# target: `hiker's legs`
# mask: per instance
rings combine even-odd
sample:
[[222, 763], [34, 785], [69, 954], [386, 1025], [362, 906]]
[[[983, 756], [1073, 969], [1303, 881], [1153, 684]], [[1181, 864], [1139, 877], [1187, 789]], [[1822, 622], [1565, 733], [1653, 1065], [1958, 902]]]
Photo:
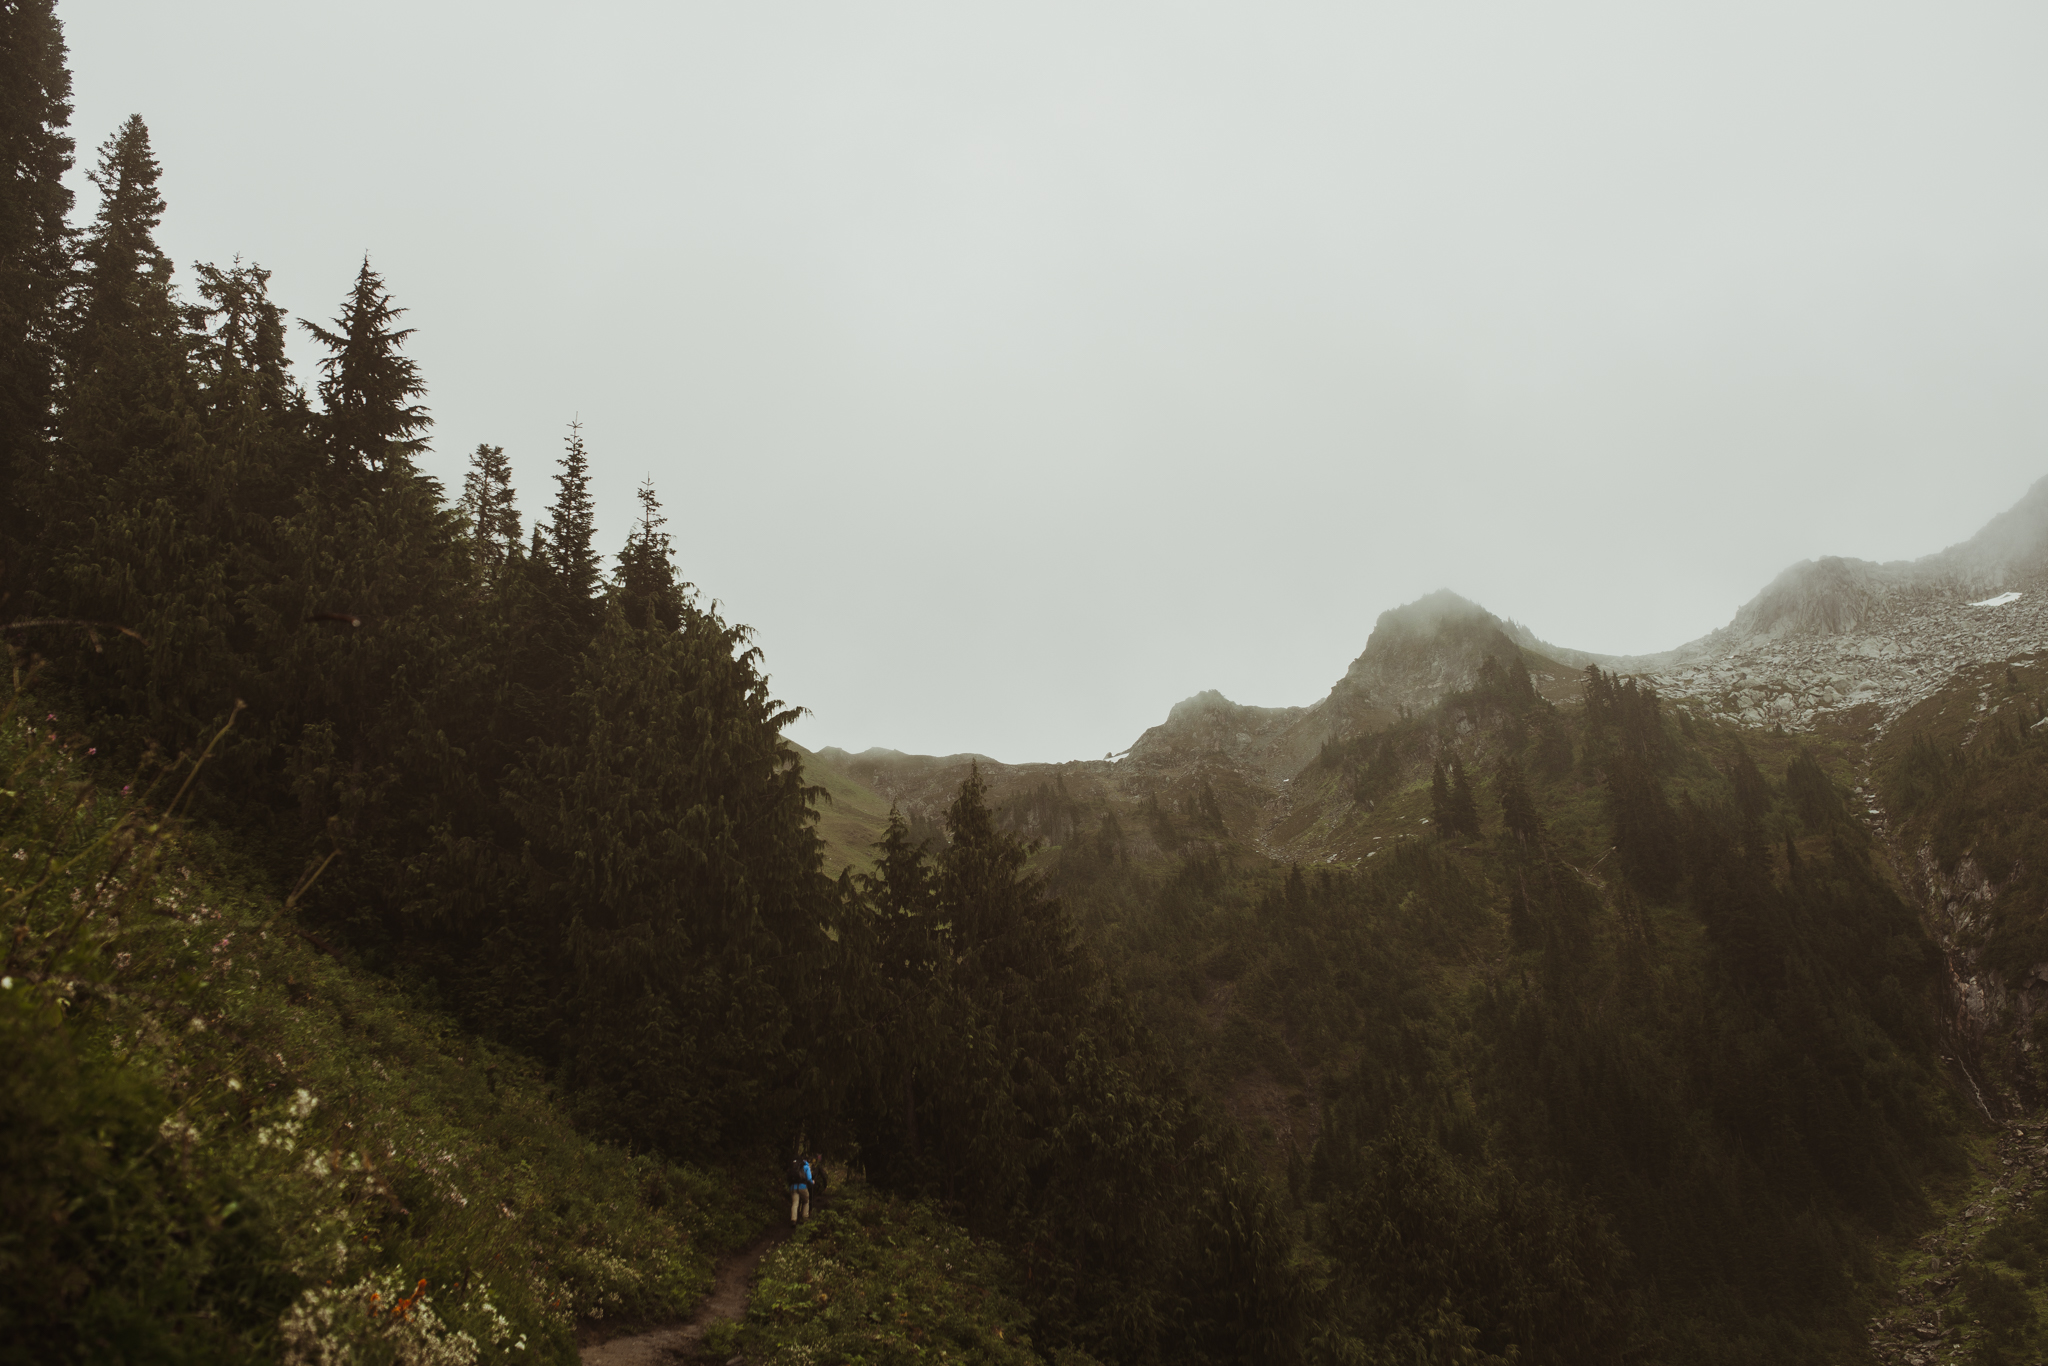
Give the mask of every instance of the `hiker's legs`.
[[791, 1186], [790, 1222], [794, 1224], [798, 1221], [801, 1206], [803, 1202], [804, 1190], [799, 1186]]
[[799, 1199], [802, 1209], [802, 1218], [808, 1219], [810, 1212], [810, 1192], [808, 1187], [802, 1187], [799, 1191]]

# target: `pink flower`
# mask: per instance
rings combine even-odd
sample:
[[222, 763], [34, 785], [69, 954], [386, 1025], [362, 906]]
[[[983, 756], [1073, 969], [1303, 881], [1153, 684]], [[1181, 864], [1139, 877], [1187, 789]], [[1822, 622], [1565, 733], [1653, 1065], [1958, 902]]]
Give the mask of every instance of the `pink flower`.
[[46, 715], [46, 720], [53, 722], [58, 719], [57, 714], [53, 713], [50, 713]]
[[95, 746], [88, 749], [88, 755], [91, 756], [96, 755], [97, 751]]
[[132, 785], [124, 785], [121, 791], [124, 795], [130, 793]]

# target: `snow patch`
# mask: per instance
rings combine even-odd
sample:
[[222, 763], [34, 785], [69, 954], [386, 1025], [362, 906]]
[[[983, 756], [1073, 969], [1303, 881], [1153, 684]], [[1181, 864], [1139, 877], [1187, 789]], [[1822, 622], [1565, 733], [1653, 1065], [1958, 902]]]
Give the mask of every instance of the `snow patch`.
[[2018, 600], [2023, 596], [2019, 591], [2008, 591], [1994, 597], [1968, 604], [1974, 607], [1993, 607], [2002, 606]]

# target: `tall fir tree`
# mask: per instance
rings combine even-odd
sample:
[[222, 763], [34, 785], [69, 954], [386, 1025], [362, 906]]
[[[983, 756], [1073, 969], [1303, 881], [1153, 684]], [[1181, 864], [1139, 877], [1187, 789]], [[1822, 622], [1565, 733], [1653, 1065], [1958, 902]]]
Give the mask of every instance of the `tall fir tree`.
[[675, 630], [681, 624], [686, 586], [679, 584], [675, 574], [671, 538], [661, 529], [667, 524], [650, 479], [635, 492], [642, 511], [619, 558], [616, 590], [628, 621], [637, 628]]
[[480, 442], [470, 457], [470, 467], [465, 477], [461, 505], [468, 518], [476, 554], [486, 583], [495, 585], [510, 561], [520, 553], [521, 529], [511, 477], [511, 466], [502, 447]]
[[1503, 756], [1498, 764], [1496, 781], [1504, 831], [1513, 836], [1520, 848], [1540, 847], [1543, 831], [1541, 817], [1528, 791], [1520, 765], [1510, 756]]
[[126, 363], [140, 342], [176, 338], [178, 319], [171, 291], [172, 264], [154, 239], [166, 207], [159, 190], [160, 170], [145, 121], [136, 113], [101, 145], [96, 166], [87, 173], [101, 200], [81, 245], [67, 356], [68, 383], [83, 384], [97, 368]]
[[271, 300], [267, 287], [273, 272], [238, 258], [227, 268], [203, 262], [194, 268], [200, 302], [186, 307], [185, 317], [203, 390], [218, 402], [232, 395], [236, 401], [251, 401], [266, 413], [281, 415], [297, 408], [303, 400], [290, 374], [284, 310]]
[[69, 268], [67, 219], [74, 199], [63, 178], [72, 167], [74, 144], [67, 132], [71, 111], [71, 82], [61, 24], [54, 14], [54, 0], [20, 0], [0, 7], [0, 123], [0, 175], [6, 187], [0, 194], [0, 487], [10, 491], [0, 498], [0, 594], [25, 579], [35, 516], [24, 492], [40, 482], [48, 460], [57, 382], [60, 315]]
[[594, 603], [600, 575], [600, 563], [595, 547], [594, 505], [589, 488], [589, 461], [580, 421], [572, 421], [557, 476], [557, 500], [549, 506], [546, 526], [537, 529], [537, 540], [561, 606], [574, 620], [595, 623]]
[[1460, 834], [1475, 839], [1480, 833], [1478, 811], [1472, 790], [1460, 756], [1453, 750], [1450, 766], [1450, 786], [1444, 819], [1450, 833]]
[[395, 307], [381, 277], [372, 270], [366, 254], [351, 292], [331, 330], [302, 319], [300, 325], [328, 348], [318, 389], [325, 410], [322, 421], [332, 468], [344, 482], [387, 486], [414, 472], [414, 458], [426, 449], [431, 420], [428, 409], [414, 402], [427, 391], [416, 362], [401, 351], [414, 329], [393, 326], [405, 310]]
[[98, 192], [100, 204], [79, 245], [77, 267], [67, 303], [62, 350], [64, 381], [59, 413], [59, 451], [43, 501], [46, 536], [57, 552], [82, 538], [106, 480], [139, 455], [160, 450], [185, 436], [186, 370], [181, 320], [172, 294], [172, 265], [154, 238], [166, 206], [157, 187], [161, 171], [152, 151], [148, 129], [139, 115], [132, 115], [103, 144], [88, 178]]

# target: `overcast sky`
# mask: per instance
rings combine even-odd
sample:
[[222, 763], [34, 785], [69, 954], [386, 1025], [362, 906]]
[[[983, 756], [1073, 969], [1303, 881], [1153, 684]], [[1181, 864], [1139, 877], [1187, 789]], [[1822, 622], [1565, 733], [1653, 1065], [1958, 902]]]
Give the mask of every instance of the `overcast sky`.
[[1819, 554], [1912, 558], [1967, 537], [2048, 470], [2048, 9], [2038, 3], [1190, 3], [524, 3], [64, 0], [81, 160], [131, 111], [150, 124], [170, 209], [160, 237], [188, 283], [194, 260], [255, 259], [294, 315], [331, 319], [366, 249], [413, 325], [437, 424], [429, 468], [454, 487], [479, 440], [508, 448], [528, 517], [546, 505], [566, 423], [585, 423], [605, 544], [623, 540], [635, 486], [650, 474], [668, 507], [683, 574], [757, 632], [779, 696], [813, 710], [791, 733], [802, 743], [1054, 761], [1123, 749], [1179, 699], [1207, 687], [1256, 705], [1308, 704], [1342, 674], [1383, 609], [1447, 586], [1565, 646], [1616, 653], [1661, 650], [1717, 627], [1786, 564]]

